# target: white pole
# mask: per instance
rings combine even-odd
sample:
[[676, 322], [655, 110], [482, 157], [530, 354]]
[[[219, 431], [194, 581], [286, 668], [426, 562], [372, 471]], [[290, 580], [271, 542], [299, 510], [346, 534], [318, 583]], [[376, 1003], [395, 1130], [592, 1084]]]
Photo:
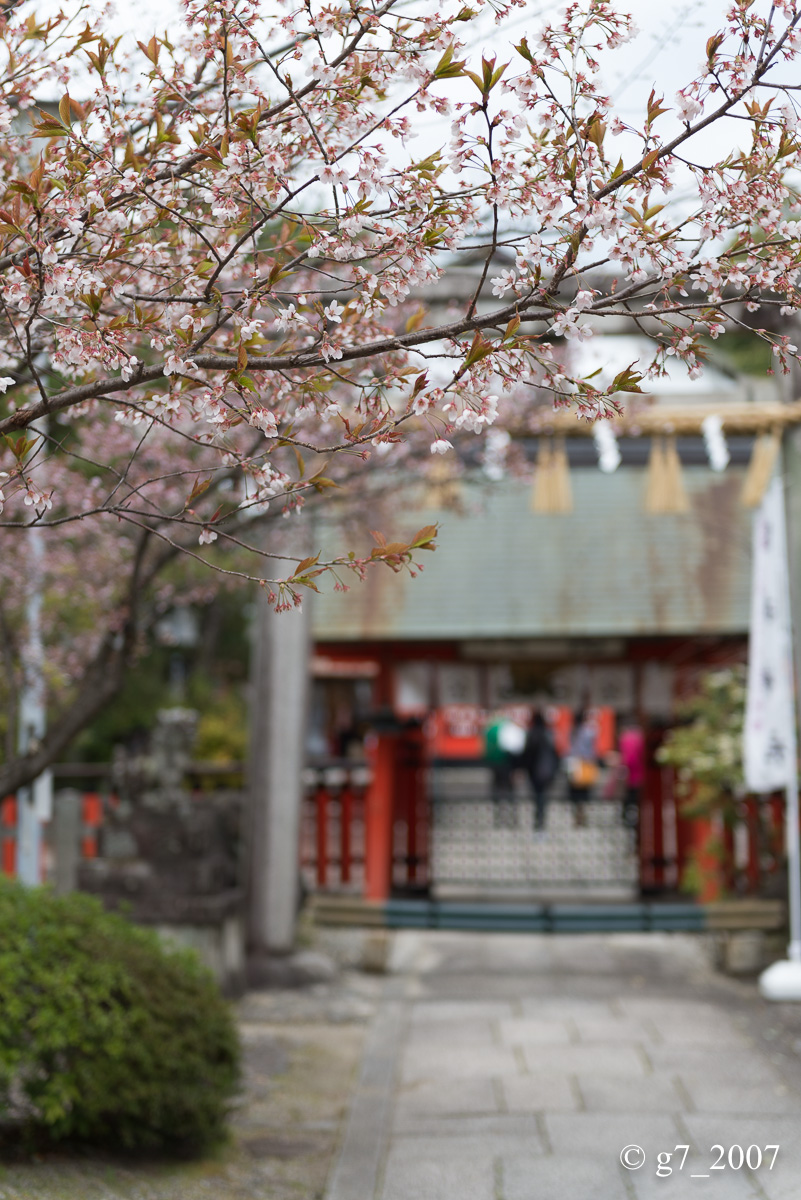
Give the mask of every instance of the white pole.
[[[21, 754], [27, 754], [45, 734], [44, 676], [44, 657], [41, 631], [42, 579], [44, 555], [43, 531], [34, 524], [26, 530], [28, 551], [29, 591], [26, 607], [27, 636], [24, 650], [23, 677], [19, 707], [18, 747]], [[21, 787], [18, 791], [18, 820], [17, 875], [21, 882], [31, 886], [41, 883], [41, 809], [47, 801], [48, 779], [40, 777], [31, 784]]]
[[[23, 679], [19, 704], [18, 749], [23, 755], [29, 752], [43, 739], [46, 729], [46, 697], [41, 619], [45, 549], [44, 530], [33, 522], [26, 530], [27, 546], [28, 592], [26, 607], [26, 639], [23, 654]], [[42, 882], [41, 858], [42, 822], [50, 819], [52, 812], [52, 774], [46, 770], [30, 784], [18, 789], [18, 813], [17, 876], [21, 882], [33, 886]], [[35, 422], [32, 429], [44, 437], [45, 429], [41, 424]]]
[[786, 808], [787, 830], [786, 836], [787, 844], [790, 940], [788, 947], [788, 959], [801, 965], [801, 867], [799, 839], [799, 806], [797, 770], [794, 770], [791, 783], [787, 790], [787, 803]]
[[787, 951], [787, 959], [773, 963], [759, 978], [759, 990], [765, 998], [776, 1001], [801, 1001], [801, 848], [799, 834], [799, 821], [797, 711], [795, 700], [795, 670], [794, 655], [795, 637], [789, 563], [789, 520], [786, 486], [784, 492], [784, 537], [781, 549], [784, 560], [784, 586], [787, 618], [787, 636], [785, 640], [788, 676], [791, 682], [790, 693], [791, 719], [787, 724], [789, 749], [789, 776], [786, 789], [786, 846], [788, 877], [789, 923], [790, 938]]
[[[797, 705], [793, 702], [790, 748], [790, 775], [786, 792], [786, 843], [788, 874], [790, 941], [788, 947], [788, 959], [793, 962], [801, 963], [801, 850], [799, 835], [799, 804], [797, 718]], [[790, 577], [788, 490], [785, 473], [784, 484], [785, 516], [785, 543], [783, 547], [785, 567], [786, 601], [789, 627], [787, 645], [789, 679], [795, 684], [796, 680], [794, 653], [796, 633], [793, 620], [793, 601]], [[790, 694], [795, 697], [795, 685]]]

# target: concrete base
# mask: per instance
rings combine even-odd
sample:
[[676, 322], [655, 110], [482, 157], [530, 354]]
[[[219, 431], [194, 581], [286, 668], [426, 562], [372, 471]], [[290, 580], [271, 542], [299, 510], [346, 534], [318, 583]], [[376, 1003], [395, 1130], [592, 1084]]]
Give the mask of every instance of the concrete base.
[[328, 955], [310, 950], [305, 950], [285, 955], [273, 955], [262, 952], [251, 952], [247, 960], [246, 976], [248, 987], [254, 989], [275, 989], [300, 988], [333, 981], [337, 974], [336, 964]]
[[762, 973], [759, 979], [759, 991], [765, 999], [780, 1002], [801, 1002], [801, 961], [782, 960], [774, 963]]
[[171, 922], [160, 922], [155, 926], [160, 938], [194, 950], [215, 975], [223, 992], [231, 997], [243, 994], [246, 984], [244, 941], [244, 922], [241, 915], [236, 914], [227, 917], [218, 923], [202, 925]]
[[366, 972], [374, 974], [386, 974], [390, 947], [390, 934], [388, 930], [380, 930], [369, 934], [365, 939], [362, 952], [361, 969]]
[[712, 942], [712, 961], [716, 968], [732, 975], [755, 975], [760, 971], [766, 960], [764, 931], [759, 929], [741, 929], [718, 932], [710, 935]]

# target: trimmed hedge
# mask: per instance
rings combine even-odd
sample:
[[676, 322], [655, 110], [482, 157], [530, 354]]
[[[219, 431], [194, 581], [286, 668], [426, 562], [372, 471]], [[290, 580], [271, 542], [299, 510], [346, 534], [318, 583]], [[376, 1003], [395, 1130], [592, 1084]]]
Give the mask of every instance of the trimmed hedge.
[[0, 1122], [53, 1141], [69, 1139], [119, 1149], [192, 1149], [216, 1141], [222, 1135], [228, 1108], [238, 1086], [240, 1058], [237, 1034], [230, 1010], [212, 975], [191, 951], [166, 949], [153, 933], [105, 911], [96, 899], [77, 893], [60, 899], [44, 888], [29, 888], [0, 879]]

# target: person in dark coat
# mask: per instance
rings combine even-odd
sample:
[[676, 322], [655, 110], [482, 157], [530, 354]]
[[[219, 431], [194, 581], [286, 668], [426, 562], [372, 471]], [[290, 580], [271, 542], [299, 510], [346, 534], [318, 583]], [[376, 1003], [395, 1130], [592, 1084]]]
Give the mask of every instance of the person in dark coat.
[[540, 710], [535, 710], [532, 715], [520, 761], [528, 776], [534, 800], [534, 830], [545, 830], [548, 793], [559, 769], [560, 759], [549, 728]]

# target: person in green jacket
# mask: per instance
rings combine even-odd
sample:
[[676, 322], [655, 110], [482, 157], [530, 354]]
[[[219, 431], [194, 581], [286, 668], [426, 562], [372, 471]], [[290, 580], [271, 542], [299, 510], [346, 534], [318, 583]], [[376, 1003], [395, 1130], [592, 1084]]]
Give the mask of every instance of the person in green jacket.
[[502, 730], [509, 722], [503, 714], [498, 712], [493, 715], [485, 732], [485, 760], [489, 766], [492, 774], [491, 787], [491, 798], [493, 805], [495, 827], [506, 824], [505, 816], [508, 812], [508, 824], [515, 825], [517, 821], [513, 777], [514, 757], [502, 744], [503, 737]]

